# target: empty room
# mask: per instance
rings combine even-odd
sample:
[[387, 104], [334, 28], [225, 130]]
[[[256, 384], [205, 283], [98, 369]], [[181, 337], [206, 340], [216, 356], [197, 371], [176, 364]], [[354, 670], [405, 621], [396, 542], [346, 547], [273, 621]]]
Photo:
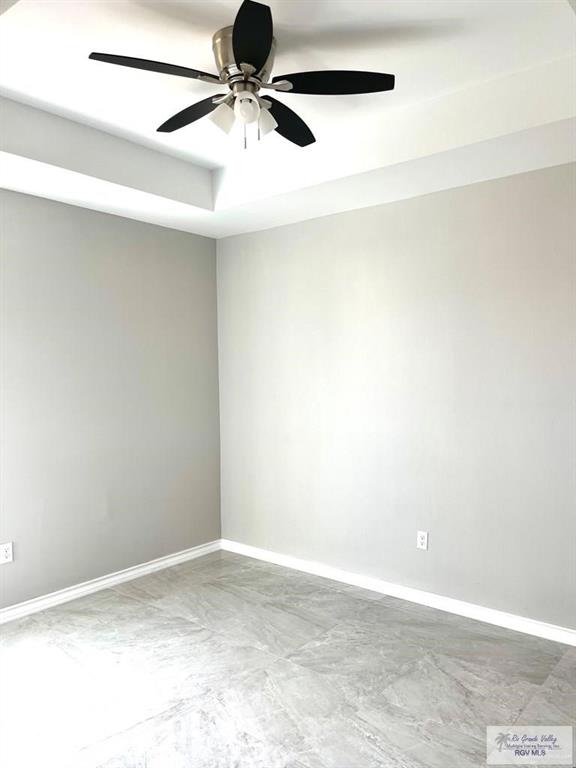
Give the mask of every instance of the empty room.
[[509, 765], [576, 766], [576, 1], [556, 0], [0, 0], [0, 764], [4, 768], [478, 768]]

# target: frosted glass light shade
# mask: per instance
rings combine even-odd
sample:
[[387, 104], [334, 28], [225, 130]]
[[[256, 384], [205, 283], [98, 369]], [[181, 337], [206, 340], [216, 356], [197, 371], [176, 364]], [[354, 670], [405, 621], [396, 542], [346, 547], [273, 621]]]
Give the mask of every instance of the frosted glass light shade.
[[260, 112], [259, 121], [259, 127], [261, 135], [264, 136], [276, 129], [278, 124], [268, 109], [263, 108]]
[[207, 117], [218, 127], [227, 134], [231, 131], [235, 121], [235, 114], [233, 109], [225, 103], [222, 103]]

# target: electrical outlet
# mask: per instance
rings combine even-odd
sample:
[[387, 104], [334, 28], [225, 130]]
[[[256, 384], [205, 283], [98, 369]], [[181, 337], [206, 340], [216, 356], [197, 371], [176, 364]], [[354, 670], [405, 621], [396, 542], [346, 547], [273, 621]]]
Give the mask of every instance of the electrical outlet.
[[417, 549], [428, 550], [428, 531], [417, 531]]
[[0, 564], [7, 564], [13, 562], [13, 544], [14, 543], [10, 542], [0, 544]]

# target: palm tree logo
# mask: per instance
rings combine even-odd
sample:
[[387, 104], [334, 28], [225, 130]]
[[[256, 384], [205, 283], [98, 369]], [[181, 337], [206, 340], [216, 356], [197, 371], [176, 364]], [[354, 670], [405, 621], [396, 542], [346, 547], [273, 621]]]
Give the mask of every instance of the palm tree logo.
[[501, 752], [504, 746], [508, 746], [508, 741], [510, 737], [510, 733], [504, 733], [500, 732], [495, 740], [497, 746], [499, 751]]

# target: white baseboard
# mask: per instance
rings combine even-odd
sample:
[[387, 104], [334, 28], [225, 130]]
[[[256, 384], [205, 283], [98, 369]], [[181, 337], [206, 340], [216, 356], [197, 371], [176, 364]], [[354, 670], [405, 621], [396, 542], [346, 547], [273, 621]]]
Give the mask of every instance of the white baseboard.
[[316, 562], [274, 552], [229, 540], [221, 539], [222, 549], [242, 555], [290, 568], [412, 602], [516, 631], [576, 647], [576, 630], [512, 614], [424, 591], [388, 582], [380, 579], [353, 573]]
[[20, 618], [61, 604], [145, 575], [194, 559], [221, 549], [220, 539], [146, 562], [141, 564], [45, 595], [33, 599], [0, 609], [0, 624]]
[[576, 647], [576, 630], [512, 614], [424, 591], [392, 583], [376, 578], [353, 573], [320, 563], [282, 554], [234, 541], [223, 539], [217, 540], [166, 556], [33, 599], [0, 609], [0, 624], [17, 619], [151, 573], [194, 559], [221, 549], [362, 588], [509, 629]]

